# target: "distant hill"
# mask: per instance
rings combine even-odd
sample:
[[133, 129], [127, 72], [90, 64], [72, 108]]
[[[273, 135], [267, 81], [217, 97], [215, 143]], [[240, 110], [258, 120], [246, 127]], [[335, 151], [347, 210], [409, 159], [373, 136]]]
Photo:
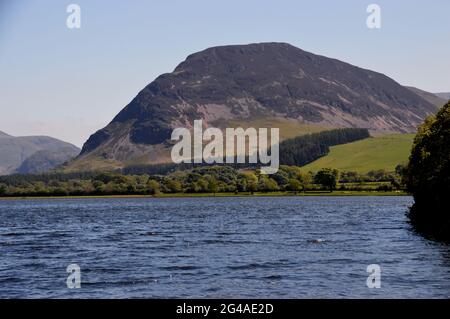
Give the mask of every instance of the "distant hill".
[[[405, 86], [405, 87], [409, 89], [429, 102], [433, 104], [439, 108], [443, 106], [450, 98], [446, 99], [444, 97], [438, 96], [438, 94], [427, 92], [418, 88]], [[446, 93], [441, 93], [444, 94]], [[450, 92], [449, 95], [450, 97]]]
[[21, 174], [29, 174], [40, 173], [48, 171], [58, 166], [79, 154], [80, 149], [75, 149], [70, 146], [62, 146], [55, 150], [42, 150], [38, 151], [27, 158], [14, 172]]
[[34, 173], [53, 168], [58, 165], [79, 154], [80, 149], [73, 145], [54, 138], [43, 136], [36, 136], [14, 137], [0, 131], [0, 175], [5, 175], [17, 172], [18, 169], [22, 173]]
[[106, 127], [91, 135], [84, 145], [81, 154], [67, 166], [67, 170], [80, 170], [123, 167], [129, 165], [170, 162], [170, 135], [174, 127], [191, 127], [194, 119], [203, 119], [205, 126], [228, 127], [234, 122], [245, 126], [250, 123], [263, 122], [271, 128], [282, 122], [290, 131], [288, 135], [281, 130], [281, 135], [292, 137], [296, 126], [317, 127], [316, 132], [323, 128], [352, 127], [366, 128], [378, 132], [414, 132], [425, 117], [436, 112], [437, 106], [383, 74], [360, 68], [338, 60], [310, 53], [285, 43], [261, 43], [255, 44], [214, 47], [191, 55], [171, 73], [163, 74], [144, 88]]
[[435, 93], [435, 95], [436, 95], [441, 98], [442, 98], [447, 101], [450, 100], [450, 92], [445, 92], [443, 93]]
[[415, 134], [394, 134], [368, 138], [360, 141], [331, 147], [329, 154], [303, 167], [306, 170], [317, 171], [322, 168], [326, 167], [335, 168], [344, 171], [355, 171], [359, 173], [366, 173], [369, 171], [382, 169], [392, 172], [398, 164], [406, 164], [411, 151], [413, 141]]

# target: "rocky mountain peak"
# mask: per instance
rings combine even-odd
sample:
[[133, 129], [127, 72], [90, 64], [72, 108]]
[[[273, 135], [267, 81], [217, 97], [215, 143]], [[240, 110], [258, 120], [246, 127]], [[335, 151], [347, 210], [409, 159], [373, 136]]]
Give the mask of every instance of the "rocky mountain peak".
[[280, 119], [330, 127], [359, 127], [381, 132], [414, 132], [423, 119], [436, 111], [436, 106], [383, 74], [360, 68], [344, 62], [307, 52], [286, 43], [259, 43], [244, 45], [233, 45], [213, 47], [190, 55], [170, 73], [163, 74], [148, 85], [115, 117], [109, 125], [92, 135], [83, 147], [82, 156], [90, 155], [116, 162], [121, 162], [144, 158], [151, 161], [165, 160], [157, 154], [167, 141], [174, 127], [190, 127], [195, 119], [202, 119], [207, 126], [225, 126], [231, 121], [246, 123], [263, 118], [268, 121]]

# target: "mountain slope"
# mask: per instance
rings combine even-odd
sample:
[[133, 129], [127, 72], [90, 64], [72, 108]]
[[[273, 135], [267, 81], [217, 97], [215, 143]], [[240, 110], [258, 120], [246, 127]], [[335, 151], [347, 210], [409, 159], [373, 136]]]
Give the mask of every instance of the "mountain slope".
[[441, 93], [436, 93], [434, 94], [441, 98], [447, 101], [450, 100], [450, 92], [445, 92]]
[[231, 122], [244, 123], [262, 119], [266, 122], [290, 121], [300, 125], [308, 124], [323, 127], [360, 127], [379, 132], [414, 132], [423, 119], [437, 110], [436, 106], [382, 74], [356, 67], [340, 61], [313, 54], [284, 43], [264, 43], [257, 44], [214, 47], [191, 55], [171, 73], [161, 75], [146, 87], [104, 128], [92, 135], [84, 145], [80, 156], [69, 165], [69, 169], [113, 168], [131, 164], [169, 162], [170, 135], [174, 127], [191, 127], [195, 119], [203, 119], [205, 126], [227, 127]]
[[[50, 137], [42, 136], [36, 136], [14, 137], [4, 133], [0, 135], [0, 175], [6, 175], [15, 172], [24, 161], [37, 152], [42, 151], [54, 153], [54, 154], [60, 152], [67, 155], [64, 161], [79, 154], [79, 149], [73, 145]], [[28, 168], [31, 172], [31, 162], [29, 162]], [[43, 154], [41, 152], [41, 159]]]
[[439, 108], [441, 108], [448, 101], [442, 97], [441, 97], [436, 94], [425, 91], [422, 90], [414, 87], [410, 87], [406, 86], [405, 87], [412, 91], [416, 94], [420, 96], [424, 99], [431, 103]]
[[68, 160], [78, 155], [80, 150], [74, 148], [70, 146], [62, 146], [55, 150], [41, 150], [36, 152], [27, 158], [21, 164], [16, 170], [15, 168], [15, 173], [24, 174], [33, 174], [45, 172], [50, 170], [62, 164]]

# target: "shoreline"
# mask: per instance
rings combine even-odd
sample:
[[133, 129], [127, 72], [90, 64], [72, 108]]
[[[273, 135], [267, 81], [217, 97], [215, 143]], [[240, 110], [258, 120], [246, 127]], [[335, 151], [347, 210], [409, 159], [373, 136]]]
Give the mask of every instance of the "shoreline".
[[261, 192], [256, 192], [252, 194], [248, 192], [237, 193], [218, 193], [214, 194], [210, 193], [179, 193], [169, 194], [147, 195], [91, 195], [69, 196], [12, 196], [0, 197], [0, 201], [11, 200], [28, 200], [51, 199], [132, 199], [136, 198], [147, 199], [172, 198], [193, 198], [216, 197], [314, 197], [318, 197], [322, 196], [325, 197], [370, 196], [378, 196], [382, 197], [387, 196], [412, 196], [407, 193], [399, 191], [389, 191], [385, 192], [379, 191], [338, 191], [328, 192], [324, 191], [320, 192], [307, 192], [305, 193], [301, 192], [297, 193], [289, 192], [269, 192], [265, 193]]

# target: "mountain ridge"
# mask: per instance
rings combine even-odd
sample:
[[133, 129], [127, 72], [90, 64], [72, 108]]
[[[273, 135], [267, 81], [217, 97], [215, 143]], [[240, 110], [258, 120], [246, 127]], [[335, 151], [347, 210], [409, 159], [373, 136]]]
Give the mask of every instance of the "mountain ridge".
[[404, 87], [412, 91], [416, 94], [420, 96], [424, 99], [431, 103], [439, 108], [446, 104], [447, 100], [441, 97], [434, 93], [432, 93], [410, 86], [406, 86]]
[[414, 132], [423, 119], [437, 110], [436, 106], [383, 74], [354, 66], [345, 62], [307, 52], [286, 43], [263, 43], [213, 47], [191, 54], [170, 73], [162, 74], [149, 84], [104, 128], [92, 134], [83, 146], [81, 153], [71, 167], [86, 168], [87, 164], [95, 162], [104, 167], [122, 167], [130, 163], [154, 163], [171, 161], [167, 150], [170, 145], [170, 135], [174, 127], [191, 127], [194, 119], [203, 119], [205, 126], [225, 127], [231, 120], [247, 123], [259, 118], [278, 119], [333, 128], [338, 127], [356, 127], [367, 128], [377, 132], [396, 132], [405, 133]]
[[[57, 165], [48, 168], [52, 168], [73, 157], [79, 154], [80, 150], [79, 148], [69, 143], [47, 136], [23, 136], [15, 137], [2, 132], [4, 134], [0, 134], [0, 175], [5, 175], [17, 172], [16, 170], [30, 157], [34, 154], [40, 151], [49, 152], [54, 152], [59, 153], [58, 157], [65, 160], [61, 162], [58, 161]], [[29, 170], [22, 170], [21, 173], [26, 173], [37, 172], [32, 169], [32, 164], [29, 160], [28, 166]], [[45, 156], [41, 153], [40, 161], [41, 163], [45, 162]]]
[[446, 101], [450, 100], [450, 92], [443, 92], [439, 93], [433, 93], [436, 95], [441, 98], [446, 100]]

